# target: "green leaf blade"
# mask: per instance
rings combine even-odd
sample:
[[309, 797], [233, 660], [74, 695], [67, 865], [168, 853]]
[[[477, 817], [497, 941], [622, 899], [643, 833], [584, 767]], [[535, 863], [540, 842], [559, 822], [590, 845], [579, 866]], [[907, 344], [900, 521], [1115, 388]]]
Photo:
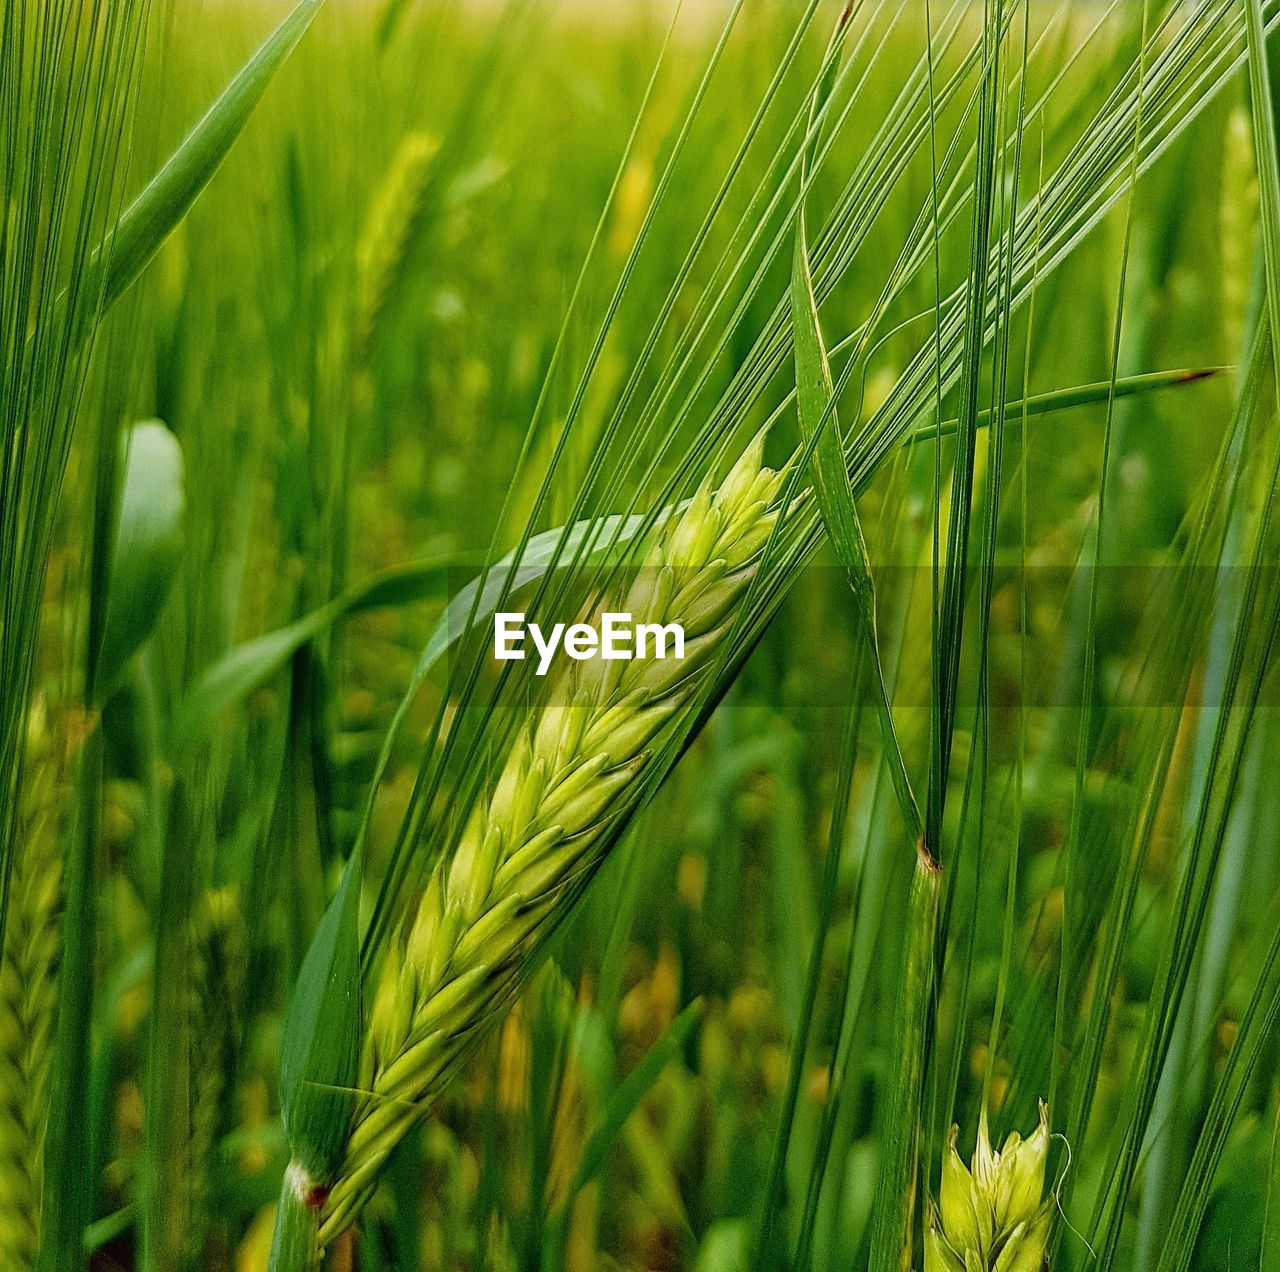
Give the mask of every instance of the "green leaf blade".
[[339, 889], [324, 915], [302, 965], [285, 1018], [280, 1073], [281, 1099], [284, 1122], [294, 1158], [318, 1184], [332, 1178], [340, 1163], [346, 1142], [354, 1087], [358, 1080], [362, 1024], [359, 921], [359, 904], [362, 854], [357, 853], [348, 861]]
[[160, 421], [152, 420], [135, 425], [124, 438], [124, 472], [111, 561], [107, 609], [96, 679], [100, 696], [111, 692], [129, 659], [141, 649], [154, 630], [182, 556], [186, 507], [185, 472], [182, 448], [176, 437]]
[[326, 0], [301, 0], [226, 88], [172, 156], [126, 210], [110, 240], [98, 249], [90, 266], [90, 278], [102, 287], [103, 309], [109, 309], [136, 280], [218, 170], [274, 76], [299, 43]]

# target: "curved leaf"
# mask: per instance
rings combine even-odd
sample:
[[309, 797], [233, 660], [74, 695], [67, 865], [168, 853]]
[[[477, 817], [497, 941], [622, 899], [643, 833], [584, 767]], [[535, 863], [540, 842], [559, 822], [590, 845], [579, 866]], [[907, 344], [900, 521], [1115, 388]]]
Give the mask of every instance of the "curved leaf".
[[89, 267], [92, 287], [102, 286], [103, 309], [109, 308], [139, 276], [220, 166], [276, 72], [296, 47], [325, 0], [301, 0], [240, 71], [124, 214], [111, 237], [96, 251]]
[[129, 659], [145, 644], [155, 627], [182, 554], [185, 492], [183, 453], [177, 438], [158, 420], [137, 424], [124, 436], [124, 472], [109, 575], [107, 612], [98, 660], [98, 701], [109, 697]]
[[459, 558], [450, 557], [407, 565], [382, 573], [289, 624], [231, 648], [197, 677], [175, 710], [170, 739], [171, 752], [182, 755], [207, 735], [218, 715], [257, 689], [284, 666], [295, 652], [330, 626], [355, 613], [432, 598], [444, 594], [450, 572], [460, 564]]

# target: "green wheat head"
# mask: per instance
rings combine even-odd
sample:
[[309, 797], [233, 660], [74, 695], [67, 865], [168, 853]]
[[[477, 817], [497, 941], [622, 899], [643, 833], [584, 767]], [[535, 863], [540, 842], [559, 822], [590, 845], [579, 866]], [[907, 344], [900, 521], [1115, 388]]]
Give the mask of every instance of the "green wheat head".
[[44, 1132], [61, 947], [62, 865], [58, 833], [59, 799], [58, 767], [42, 707], [37, 699], [28, 716], [27, 760], [32, 777], [26, 784], [13, 863], [3, 957], [0, 963], [0, 1263], [6, 1268], [34, 1268], [40, 1228]]
[[372, 347], [378, 323], [397, 270], [401, 265], [421, 213], [423, 199], [439, 145], [436, 139], [424, 133], [414, 132], [406, 136], [397, 150], [388, 171], [373, 200], [368, 218], [357, 247], [355, 338], [357, 350], [362, 359], [367, 357]]
[[1009, 1135], [1001, 1152], [992, 1150], [984, 1109], [971, 1166], [966, 1168], [955, 1147], [959, 1127], [952, 1126], [943, 1165], [940, 1206], [930, 1207], [926, 1225], [925, 1272], [1041, 1272], [1054, 1210], [1054, 1198], [1043, 1198], [1050, 1130], [1047, 1107], [1041, 1102], [1039, 1123], [1033, 1135], [1024, 1141], [1016, 1131]]
[[363, 1078], [368, 1094], [354, 1118], [343, 1168], [328, 1198], [320, 1240], [328, 1242], [350, 1223], [369, 1194], [387, 1157], [415, 1122], [479, 1031], [496, 1017], [548, 931], [602, 859], [609, 828], [633, 792], [661, 730], [704, 684], [774, 525], [780, 476], [763, 466], [760, 436], [714, 493], [704, 488], [662, 528], [628, 594], [604, 608], [632, 613], [635, 622], [681, 622], [687, 635], [684, 660], [580, 662], [554, 682], [543, 705], [510, 749], [496, 781], [471, 812], [451, 857], [432, 873], [406, 929], [385, 958], [366, 1041]]

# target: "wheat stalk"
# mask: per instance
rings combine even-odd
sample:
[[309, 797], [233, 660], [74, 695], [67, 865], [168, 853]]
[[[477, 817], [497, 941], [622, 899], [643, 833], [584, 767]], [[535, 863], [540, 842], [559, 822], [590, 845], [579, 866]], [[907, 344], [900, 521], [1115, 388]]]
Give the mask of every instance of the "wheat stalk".
[[291, 1177], [298, 1196], [324, 1206], [320, 1237], [327, 1244], [351, 1222], [373, 1188], [385, 1160], [440, 1089], [457, 1062], [514, 992], [544, 937], [601, 861], [610, 841], [607, 832], [634, 792], [660, 730], [696, 695], [722, 646], [775, 520], [780, 476], [762, 465], [762, 436], [751, 445], [715, 493], [704, 488], [662, 528], [627, 596], [603, 608], [631, 613], [635, 622], [682, 623], [686, 638], [684, 659], [580, 662], [553, 682], [544, 703], [513, 744], [495, 781], [473, 808], [452, 855], [433, 871], [412, 917], [385, 958], [366, 1038], [363, 1073], [367, 1092], [354, 1116], [343, 1165], [332, 1188], [318, 1187], [295, 1162]]
[[1239, 349], [1244, 343], [1243, 315], [1247, 312], [1258, 224], [1259, 189], [1255, 170], [1249, 121], [1245, 111], [1237, 107], [1228, 117], [1222, 140], [1222, 198], [1219, 215], [1221, 265], [1222, 348]]
[[28, 715], [27, 760], [32, 776], [26, 785], [13, 862], [3, 956], [0, 965], [0, 1260], [5, 1268], [33, 1268], [39, 1243], [44, 1134], [61, 943], [62, 866], [58, 836], [59, 774], [41, 704], [37, 699]]

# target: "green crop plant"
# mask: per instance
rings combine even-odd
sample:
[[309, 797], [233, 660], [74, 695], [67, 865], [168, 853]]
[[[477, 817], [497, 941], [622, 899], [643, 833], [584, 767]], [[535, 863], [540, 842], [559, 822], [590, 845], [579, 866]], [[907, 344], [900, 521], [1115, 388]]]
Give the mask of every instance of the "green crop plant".
[[722, 649], [774, 524], [780, 477], [762, 466], [763, 436], [754, 442], [714, 492], [700, 491], [685, 510], [661, 525], [631, 590], [608, 607], [660, 625], [678, 617], [688, 642], [685, 659], [659, 663], [596, 662], [589, 670], [561, 674], [500, 767], [489, 794], [468, 818], [452, 857], [433, 871], [403, 936], [388, 950], [371, 1011], [360, 1082], [369, 1093], [354, 1121], [339, 1172], [327, 1194], [320, 1238], [336, 1236], [354, 1216], [389, 1154], [421, 1109], [523, 980], [534, 955], [603, 860], [609, 827], [635, 798], [654, 742], [674, 716], [691, 705]]
[[[1077, 1272], [1270, 1272], [1280, 1246], [1277, 712], [1280, 250], [1276, 0], [610, 0], [8, 0], [0, 20], [0, 1268], [190, 1270], [471, 1268]], [[683, 627], [683, 655], [597, 659], [613, 614], [633, 629]]]

